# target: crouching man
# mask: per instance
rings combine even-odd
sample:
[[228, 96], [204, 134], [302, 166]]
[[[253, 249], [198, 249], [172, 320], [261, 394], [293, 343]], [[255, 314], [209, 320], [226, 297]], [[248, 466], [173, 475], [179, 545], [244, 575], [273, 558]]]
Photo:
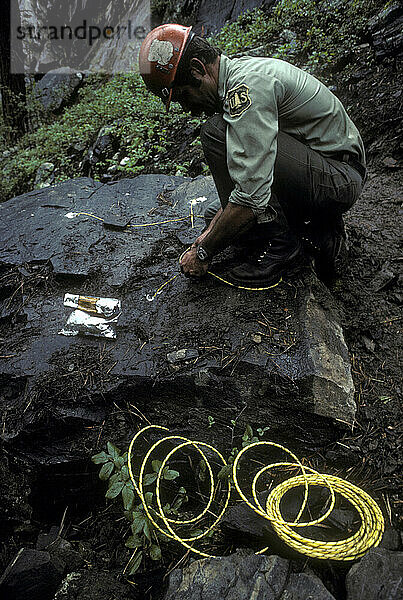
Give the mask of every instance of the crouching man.
[[355, 202], [360, 195], [365, 175], [365, 152], [360, 134], [341, 103], [325, 85], [308, 73], [282, 60], [267, 58], [244, 57], [236, 59], [228, 58], [202, 38], [193, 34], [190, 27], [168, 24], [157, 27], [147, 35], [140, 50], [139, 61], [140, 72], [148, 89], [161, 98], [168, 111], [171, 102], [179, 102], [184, 110], [198, 117], [204, 112], [209, 117], [202, 127], [201, 139], [206, 160], [213, 176], [221, 204], [208, 206], [205, 214], [207, 227], [181, 260], [181, 270], [186, 276], [200, 277], [205, 274], [213, 256], [232, 242], [243, 244], [246, 250], [246, 261], [231, 270], [230, 279], [235, 284], [252, 287], [270, 286], [278, 281], [283, 274], [301, 264], [304, 254], [302, 239], [309, 240], [319, 277], [326, 279], [334, 274], [335, 261], [343, 250], [345, 236], [342, 216]]

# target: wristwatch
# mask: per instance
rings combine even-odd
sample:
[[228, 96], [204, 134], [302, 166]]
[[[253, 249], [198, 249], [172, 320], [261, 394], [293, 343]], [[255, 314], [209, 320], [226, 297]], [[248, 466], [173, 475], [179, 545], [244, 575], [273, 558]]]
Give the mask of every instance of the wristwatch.
[[209, 260], [210, 256], [203, 246], [199, 245], [200, 246], [197, 246], [196, 254], [198, 259], [202, 262], [205, 262]]

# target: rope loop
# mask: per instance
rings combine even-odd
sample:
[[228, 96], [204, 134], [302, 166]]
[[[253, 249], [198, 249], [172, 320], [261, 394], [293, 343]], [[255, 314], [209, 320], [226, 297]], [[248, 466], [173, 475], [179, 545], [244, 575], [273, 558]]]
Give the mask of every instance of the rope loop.
[[[136, 491], [143, 505], [144, 510], [154, 527], [165, 536], [178, 542], [187, 549], [203, 557], [211, 557], [211, 555], [196, 548], [190, 544], [207, 536], [220, 522], [228, 506], [231, 493], [231, 485], [228, 479], [227, 484], [227, 491], [221, 509], [211, 525], [200, 534], [189, 537], [180, 537], [172, 525], [182, 526], [195, 524], [199, 523], [204, 516], [209, 513], [214, 500], [217, 487], [215, 481], [211, 464], [202, 448], [208, 449], [218, 456], [219, 460], [223, 467], [227, 466], [225, 459], [217, 449], [204, 442], [190, 440], [185, 437], [177, 435], [168, 435], [155, 442], [147, 451], [141, 464], [137, 483], [134, 476], [132, 465], [133, 445], [142, 433], [151, 429], [158, 429], [162, 431], [169, 431], [166, 427], [151, 425], [139, 431], [133, 438], [128, 450], [128, 468], [130, 477]], [[204, 509], [195, 517], [188, 519], [176, 519], [168, 518], [165, 514], [161, 499], [161, 478], [166, 466], [173, 455], [184, 448], [192, 446], [200, 455], [205, 464], [209, 475], [210, 488], [208, 500]], [[162, 444], [169, 441], [174, 441], [178, 443], [171, 449], [163, 460], [157, 475], [155, 493], [158, 510], [148, 505], [145, 496], [143, 484], [146, 466], [152, 453]], [[158, 522], [162, 521], [164, 528]]]
[[[323, 474], [303, 464], [293, 452], [284, 446], [270, 441], [258, 441], [245, 446], [236, 456], [232, 466], [232, 478], [234, 486], [240, 497], [257, 515], [269, 521], [273, 529], [281, 540], [299, 553], [314, 558], [325, 560], [352, 561], [362, 557], [370, 548], [379, 545], [384, 531], [384, 520], [382, 512], [377, 503], [363, 490], [351, 483], [333, 475]], [[228, 478], [225, 498], [212, 524], [202, 533], [189, 537], [181, 537], [172, 526], [182, 526], [196, 524], [211, 511], [217, 488], [211, 463], [206, 455], [206, 450], [215, 453], [223, 467], [227, 467], [227, 462], [218, 450], [206, 442], [194, 441], [179, 435], [166, 435], [150, 446], [141, 464], [137, 483], [132, 468], [134, 443], [145, 432], [154, 429], [163, 432], [170, 432], [166, 427], [151, 425], [140, 430], [133, 438], [130, 444], [128, 454], [128, 467], [131, 480], [144, 508], [145, 513], [157, 530], [203, 558], [213, 556], [194, 547], [192, 543], [205, 537], [218, 526], [230, 502], [231, 490], [231, 482]], [[207, 467], [210, 489], [206, 506], [197, 516], [187, 519], [174, 519], [165, 515], [161, 499], [161, 481], [164, 470], [175, 453], [192, 446], [199, 454]], [[297, 532], [298, 528], [318, 525], [326, 520], [334, 510], [337, 494], [347, 500], [356, 510], [361, 520], [360, 528], [353, 535], [338, 541], [320, 541], [306, 537]], [[258, 447], [277, 449], [289, 455], [293, 461], [282, 461], [272, 462], [260, 468], [254, 476], [249, 493], [244, 492], [239, 482], [240, 461], [249, 451], [256, 451]], [[146, 466], [151, 456], [161, 445], [167, 441], [176, 443], [162, 461], [156, 480], [156, 497], [157, 509], [147, 504], [143, 483]], [[259, 479], [272, 469], [281, 467], [299, 468], [301, 474], [290, 478], [277, 485], [269, 494], [263, 507], [258, 497], [257, 487]], [[327, 488], [330, 499], [329, 506], [320, 517], [307, 521], [300, 520], [308, 504], [310, 486]], [[281, 501], [290, 490], [304, 486], [304, 494], [301, 506], [294, 521], [285, 520], [281, 512]], [[265, 552], [269, 548], [263, 548], [257, 554]]]

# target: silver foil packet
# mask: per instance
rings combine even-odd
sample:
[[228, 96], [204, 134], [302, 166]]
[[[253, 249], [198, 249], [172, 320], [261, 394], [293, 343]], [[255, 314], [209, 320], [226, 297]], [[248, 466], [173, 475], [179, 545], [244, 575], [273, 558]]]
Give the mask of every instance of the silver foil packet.
[[64, 305], [73, 308], [77, 308], [91, 314], [104, 316], [109, 319], [121, 313], [121, 301], [113, 298], [93, 297], [89, 296], [77, 295], [66, 293], [64, 297]]
[[80, 333], [88, 335], [93, 335], [107, 338], [116, 339], [116, 334], [113, 325], [117, 320], [118, 316], [108, 320], [104, 318], [91, 315], [76, 308], [68, 318], [65, 327], [59, 331], [59, 334], [67, 336], [74, 336]]
[[121, 313], [121, 301], [117, 299], [77, 295], [66, 293], [64, 297], [64, 305], [75, 309], [68, 318], [65, 326], [58, 333], [67, 336], [74, 336], [80, 334], [90, 335], [105, 338], [116, 339], [116, 333], [114, 327]]

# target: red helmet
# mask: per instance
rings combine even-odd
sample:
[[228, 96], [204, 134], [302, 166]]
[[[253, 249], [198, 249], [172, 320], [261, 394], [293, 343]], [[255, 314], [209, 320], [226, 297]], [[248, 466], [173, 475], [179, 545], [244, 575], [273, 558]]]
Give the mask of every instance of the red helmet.
[[168, 112], [172, 95], [172, 85], [177, 71], [178, 65], [189, 37], [192, 28], [176, 24], [164, 24], [154, 29], [148, 33], [141, 46], [139, 54], [139, 70], [147, 88], [153, 93], [161, 98], [165, 104]]

